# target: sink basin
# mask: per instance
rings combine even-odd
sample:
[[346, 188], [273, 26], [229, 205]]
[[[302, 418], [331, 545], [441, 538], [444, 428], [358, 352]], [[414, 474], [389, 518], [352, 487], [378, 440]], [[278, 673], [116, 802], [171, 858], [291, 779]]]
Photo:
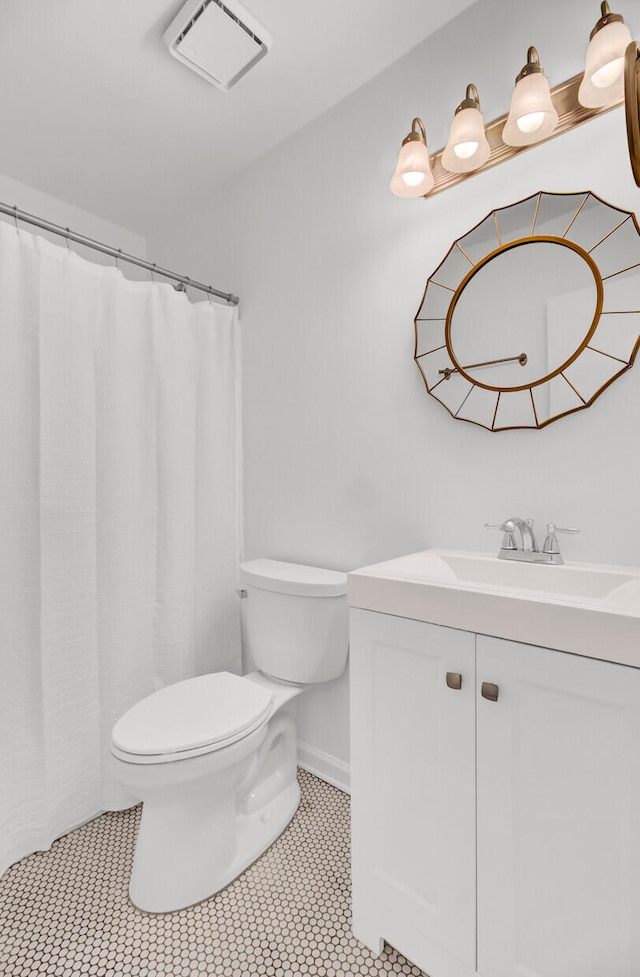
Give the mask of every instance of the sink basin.
[[501, 560], [490, 554], [434, 549], [416, 553], [352, 572], [349, 576], [349, 603], [353, 606], [397, 615], [623, 663], [640, 667], [640, 568], [578, 563], [569, 563], [560, 566]]
[[490, 556], [460, 553], [440, 553], [440, 560], [450, 569], [458, 581], [513, 589], [521, 589], [540, 593], [561, 595], [574, 599], [589, 598], [604, 599], [610, 597], [615, 590], [627, 583], [640, 580], [640, 569], [629, 571], [594, 565], [562, 565], [536, 564], [513, 561], [506, 561]]

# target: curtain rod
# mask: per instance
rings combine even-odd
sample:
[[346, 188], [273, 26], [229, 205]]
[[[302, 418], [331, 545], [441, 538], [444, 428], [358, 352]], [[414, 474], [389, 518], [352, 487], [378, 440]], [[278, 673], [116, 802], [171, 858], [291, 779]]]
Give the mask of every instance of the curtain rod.
[[86, 236], [73, 232], [69, 229], [37, 217], [12, 206], [0, 202], [0, 212], [15, 219], [16, 223], [19, 221], [33, 225], [63, 237], [67, 240], [83, 245], [119, 260], [122, 260], [179, 283], [185, 287], [189, 286], [223, 299], [232, 305], [236, 305], [240, 302], [238, 297], [230, 293], [225, 293], [212, 287], [160, 267], [144, 259], [138, 258], [111, 247]]

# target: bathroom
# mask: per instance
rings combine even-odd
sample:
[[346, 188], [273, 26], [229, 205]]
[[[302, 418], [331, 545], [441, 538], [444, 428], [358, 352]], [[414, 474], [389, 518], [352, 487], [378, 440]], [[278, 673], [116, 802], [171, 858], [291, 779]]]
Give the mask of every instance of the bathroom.
[[[483, 527], [515, 512], [536, 522], [581, 528], [580, 535], [561, 538], [565, 560], [627, 566], [639, 565], [636, 526], [640, 460], [632, 438], [640, 422], [640, 395], [634, 368], [623, 375], [590, 407], [538, 430], [492, 432], [456, 421], [427, 394], [413, 358], [413, 322], [427, 280], [454, 242], [493, 210], [543, 191], [565, 193], [589, 190], [617, 208], [639, 213], [640, 193], [630, 170], [623, 109], [617, 109], [427, 200], [398, 200], [388, 189], [400, 143], [417, 114], [426, 124], [430, 150], [444, 146], [455, 107], [472, 81], [479, 91], [486, 121], [506, 113], [513, 82], [534, 43], [552, 86], [581, 72], [589, 33], [599, 14], [599, 4], [575, 0], [515, 4], [500, 0], [455, 5], [456, 16], [431, 3], [433, 23], [376, 71], [358, 76], [346, 97], [302, 114], [291, 97], [288, 135], [273, 145], [265, 120], [247, 112], [242, 138], [265, 143], [219, 184], [209, 177], [205, 159], [191, 170], [185, 118], [197, 106], [197, 125], [206, 128], [206, 100], [241, 95], [278, 54], [277, 20], [288, 17], [285, 3], [248, 5], [274, 35], [273, 51], [230, 95], [221, 94], [169, 59], [161, 35], [182, 4], [142, 4], [135, 16], [121, 0], [109, 5], [110, 41], [125, 48], [122, 58], [100, 46], [102, 62], [91, 58], [92, 30], [88, 4], [70, 3], [65, 15], [15, 3], [5, 5], [2, 36], [5, 146], [0, 164], [0, 200], [241, 297], [243, 560], [266, 558], [345, 572], [428, 548], [496, 552], [499, 537]], [[346, 794], [350, 788], [349, 674], [303, 695], [296, 709], [299, 764], [307, 771]], [[185, 101], [171, 118], [150, 77], [141, 112], [148, 120], [138, 133], [116, 128], [139, 47], [168, 84], [184, 85]], [[280, 973], [263, 962], [241, 967], [229, 949], [229, 959], [184, 973]], [[163, 140], [182, 140], [182, 161], [175, 173], [144, 173], [161, 159]], [[60, 958], [7, 974], [92, 973]], [[62, 164], [63, 150], [77, 125], [87, 125], [87, 147]], [[640, 21], [633, 3], [615, 4], [637, 39]], [[58, 102], [50, 73], [61, 71], [73, 103]], [[378, 973], [369, 955], [335, 973]], [[63, 70], [56, 46], [65, 33], [76, 39]], [[320, 92], [329, 83], [320, 59], [308, 83]], [[101, 963], [97, 974], [126, 973], [123, 961]], [[139, 143], [149, 124], [158, 128], [152, 152]], [[95, 101], [83, 111], [84, 86]], [[323, 959], [316, 972], [330, 974], [332, 965]], [[150, 976], [172, 970], [147, 964]], [[216, 132], [211, 152], [218, 151], [224, 135]], [[333, 3], [336, 31], [342, 5]]]

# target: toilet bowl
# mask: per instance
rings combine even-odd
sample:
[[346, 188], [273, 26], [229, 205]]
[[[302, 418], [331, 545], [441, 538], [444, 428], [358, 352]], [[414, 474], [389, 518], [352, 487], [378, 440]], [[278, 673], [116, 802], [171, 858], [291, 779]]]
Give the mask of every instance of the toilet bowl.
[[144, 804], [129, 886], [129, 897], [137, 907], [149, 912], [173, 911], [206, 899], [238, 877], [282, 832], [296, 812], [300, 796], [296, 776], [296, 735], [293, 720], [281, 710], [310, 684], [335, 678], [344, 670], [348, 645], [346, 574], [268, 560], [259, 560], [241, 565], [246, 592], [245, 629], [249, 653], [260, 670], [243, 677], [224, 672], [196, 677], [169, 686], [140, 701], [119, 719], [111, 734], [111, 758], [116, 778]]

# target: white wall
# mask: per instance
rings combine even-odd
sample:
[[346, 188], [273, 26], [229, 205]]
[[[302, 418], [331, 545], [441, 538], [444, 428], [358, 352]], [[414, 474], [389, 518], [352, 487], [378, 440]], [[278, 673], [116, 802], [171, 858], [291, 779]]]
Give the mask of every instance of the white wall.
[[[0, 202], [66, 228], [138, 257], [146, 257], [146, 240], [143, 236], [116, 225], [98, 216], [83, 210], [70, 203], [44, 193], [37, 189], [0, 174]], [[79, 245], [71, 244], [74, 251], [83, 256], [100, 263], [112, 263], [113, 259]], [[64, 239], [57, 236], [46, 234], [25, 223], [19, 226], [36, 233], [41, 233], [64, 247]], [[73, 188], [69, 187], [69, 196], [73, 198]], [[8, 220], [12, 219], [0, 214], [0, 219]], [[127, 272], [132, 278], [135, 272]]]
[[[515, 514], [582, 528], [582, 536], [562, 538], [567, 559], [638, 564], [640, 529], [637, 507], [640, 467], [635, 435], [640, 423], [640, 370], [629, 371], [590, 408], [540, 430], [493, 433], [452, 419], [425, 391], [413, 357], [413, 320], [426, 281], [452, 242], [492, 210], [539, 191], [593, 191], [619, 207], [637, 211], [640, 201], [627, 158], [623, 109], [616, 111], [425, 202], [398, 200], [389, 193], [388, 184], [401, 140], [417, 113], [426, 121], [431, 151], [445, 144], [452, 114], [470, 81], [478, 86], [487, 122], [506, 111], [516, 74], [524, 63], [528, 46], [535, 43], [552, 86], [579, 72], [598, 7], [576, 0], [524, 2], [481, 0], [464, 15], [244, 173], [216, 199], [203, 200], [201, 209], [151, 241], [154, 254], [240, 295], [243, 338], [245, 453], [245, 536], [247, 557], [265, 556], [347, 570], [433, 545], [495, 551], [499, 540], [482, 525]], [[348, 762], [348, 691], [346, 678], [306, 695], [300, 704], [300, 737], [307, 745]], [[636, 37], [640, 22], [630, 2], [619, 5]]]

